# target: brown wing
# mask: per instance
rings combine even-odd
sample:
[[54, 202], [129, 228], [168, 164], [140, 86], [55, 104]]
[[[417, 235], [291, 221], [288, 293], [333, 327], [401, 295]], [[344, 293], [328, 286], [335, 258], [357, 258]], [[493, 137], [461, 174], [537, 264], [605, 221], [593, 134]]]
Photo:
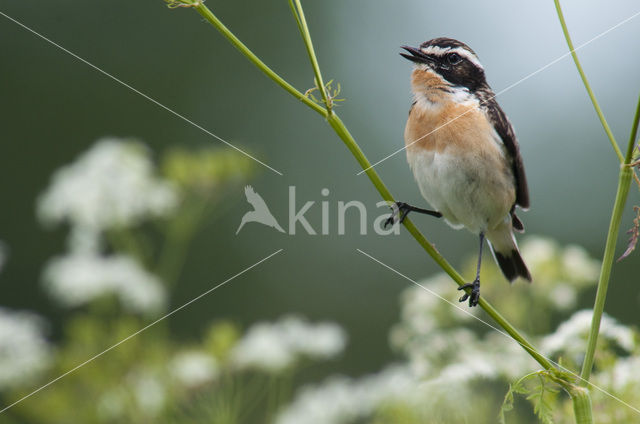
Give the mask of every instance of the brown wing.
[[512, 171], [515, 178], [516, 188], [516, 204], [524, 209], [528, 208], [530, 204], [528, 188], [522, 158], [520, 154], [519, 147], [513, 128], [507, 117], [493, 97], [492, 97], [483, 104], [496, 131], [500, 137], [512, 161]]

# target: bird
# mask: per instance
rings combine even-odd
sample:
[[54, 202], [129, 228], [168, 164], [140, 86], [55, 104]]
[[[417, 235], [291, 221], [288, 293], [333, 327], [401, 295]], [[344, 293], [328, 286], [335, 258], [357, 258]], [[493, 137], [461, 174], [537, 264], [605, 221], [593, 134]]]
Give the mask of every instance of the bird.
[[519, 251], [513, 231], [524, 232], [524, 225], [516, 214], [516, 207], [526, 210], [531, 206], [523, 161], [512, 125], [495, 99], [495, 95], [486, 81], [485, 71], [476, 54], [469, 46], [453, 38], [440, 37], [422, 43], [419, 47], [401, 46], [405, 51], [399, 54], [414, 63], [411, 79], [413, 99], [404, 133], [407, 160], [422, 195], [433, 209], [426, 209], [399, 202], [392, 205], [392, 213], [385, 223], [385, 227], [402, 221], [411, 211], [442, 218], [454, 229], [465, 228], [478, 235], [480, 244], [475, 280], [458, 288], [466, 291], [458, 301], [469, 301], [469, 307], [477, 306], [480, 298], [480, 274], [483, 246], [486, 239], [496, 262], [507, 280], [511, 282], [520, 276], [531, 283], [532, 277]]
[[274, 228], [280, 232], [284, 233], [284, 231], [270, 211], [263, 198], [254, 190], [252, 186], [247, 185], [244, 190], [247, 202], [253, 206], [254, 210], [245, 213], [242, 218], [239, 226], [236, 232], [236, 236], [247, 222], [257, 222], [268, 226]]

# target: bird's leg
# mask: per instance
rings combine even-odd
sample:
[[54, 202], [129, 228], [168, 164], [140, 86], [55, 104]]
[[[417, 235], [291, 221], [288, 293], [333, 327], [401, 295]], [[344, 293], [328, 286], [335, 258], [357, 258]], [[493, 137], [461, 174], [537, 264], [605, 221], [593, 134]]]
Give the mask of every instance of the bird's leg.
[[463, 302], [469, 299], [469, 306], [472, 307], [477, 305], [479, 300], [480, 294], [480, 274], [482, 257], [482, 253], [484, 241], [484, 233], [481, 232], [479, 236], [480, 243], [479, 254], [477, 264], [477, 270], [475, 279], [472, 283], [468, 283], [461, 286], [457, 289], [460, 290], [471, 289], [471, 292], [466, 292], [458, 301]]
[[396, 202], [391, 206], [392, 212], [391, 216], [385, 221], [384, 226], [385, 230], [389, 225], [393, 225], [396, 221], [396, 218], [399, 217], [398, 222], [402, 223], [410, 211], [411, 212], [416, 212], [424, 214], [433, 216], [439, 218], [443, 215], [439, 212], [421, 208], [416, 207], [403, 202]]

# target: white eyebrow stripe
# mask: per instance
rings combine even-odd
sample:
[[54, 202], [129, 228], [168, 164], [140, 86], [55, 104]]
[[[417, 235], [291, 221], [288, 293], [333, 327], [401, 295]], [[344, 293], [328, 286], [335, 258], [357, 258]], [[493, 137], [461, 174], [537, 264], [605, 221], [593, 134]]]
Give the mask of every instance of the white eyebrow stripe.
[[429, 46], [421, 49], [423, 53], [428, 54], [442, 55], [450, 51], [451, 49], [450, 47], [442, 48], [443, 47], [433, 46]]
[[467, 59], [476, 66], [481, 69], [484, 69], [482, 65], [479, 61], [476, 55], [473, 54], [467, 50], [461, 47], [457, 47], [459, 48], [452, 49], [449, 51], [454, 52]]
[[442, 55], [447, 53], [454, 52], [465, 58], [479, 68], [484, 70], [483, 66], [475, 55], [462, 47], [454, 47], [456, 48], [446, 47], [444, 48], [436, 46], [430, 46], [421, 49], [423, 53], [427, 54]]

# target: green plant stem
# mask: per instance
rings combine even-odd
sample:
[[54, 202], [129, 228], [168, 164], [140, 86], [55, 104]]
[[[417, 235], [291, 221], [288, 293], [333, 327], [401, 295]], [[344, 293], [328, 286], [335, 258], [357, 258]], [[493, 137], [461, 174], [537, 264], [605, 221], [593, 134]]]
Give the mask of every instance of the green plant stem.
[[618, 186], [614, 206], [611, 217], [609, 227], [597, 289], [590, 331], [585, 356], [581, 373], [582, 385], [587, 385], [592, 370], [601, 319], [603, 313], [612, 267], [621, 219], [631, 182], [631, 169], [625, 165], [621, 165]]
[[555, 6], [564, 35], [577, 69], [595, 110], [607, 136], [621, 164], [623, 162], [624, 158], [620, 149], [599, 105], [587, 79], [576, 53], [561, 8], [559, 0], [554, 0]]
[[167, 228], [163, 247], [159, 255], [156, 272], [162, 279], [168, 287], [174, 287], [180, 275], [187, 257], [189, 249], [189, 242], [193, 237], [206, 214], [209, 204], [209, 199], [204, 196], [201, 196], [193, 200], [185, 202], [179, 214], [167, 223]]
[[295, 18], [306, 48], [310, 62], [312, 66], [315, 76], [316, 85], [321, 93], [323, 101], [326, 107], [326, 110], [329, 115], [332, 113], [332, 106], [326, 91], [326, 89], [320, 70], [311, 39], [303, 9], [299, 0], [289, 0], [290, 7]]
[[[242, 53], [264, 73], [275, 82], [297, 98], [301, 100], [308, 106], [325, 117], [330, 125], [356, 159], [384, 200], [388, 202], [394, 202], [394, 198], [368, 160], [342, 121], [335, 113], [331, 113], [309, 99], [277, 75], [242, 43], [232, 32], [227, 29], [217, 17], [202, 3], [192, 6]], [[495, 308], [482, 298], [480, 298], [479, 305], [484, 311], [534, 358], [544, 369], [552, 371], [556, 370], [552, 363], [539, 353], [514, 326], [507, 321]], [[445, 272], [460, 286], [468, 283], [446, 260], [414, 225], [408, 217], [404, 222], [404, 226], [422, 247]]]
[[[356, 159], [382, 197], [386, 202], [394, 202], [393, 197], [354, 139], [337, 114], [333, 113], [328, 119], [328, 122]], [[488, 302], [481, 297], [479, 304], [491, 318], [515, 340], [543, 367], [548, 370], [556, 369], [548, 360], [538, 353], [536, 349]], [[410, 219], [406, 218], [403, 222], [406, 229], [432, 258], [459, 286], [468, 283], [446, 260], [415, 226]]]
[[593, 423], [591, 399], [588, 390], [582, 387], [573, 386], [569, 391], [572, 400], [576, 424], [589, 424]]
[[597, 341], [609, 283], [620, 225], [630, 187], [633, 171], [629, 165], [632, 159], [640, 118], [640, 95], [639, 97], [624, 161], [620, 168], [617, 192], [611, 217], [598, 285], [590, 331], [584, 360], [581, 373], [582, 385], [587, 385], [593, 366]]
[[321, 106], [314, 102], [299, 91], [272, 70], [262, 61], [233, 34], [202, 2], [200, 2], [192, 6], [202, 17], [210, 23], [242, 54], [267, 76], [292, 95], [301, 101], [313, 110], [323, 116], [327, 117], [327, 111]]
[[631, 131], [629, 140], [628, 141], [627, 149], [625, 157], [625, 163], [630, 164], [633, 158], [633, 153], [636, 142], [635, 143], [637, 136], [639, 127], [640, 115], [640, 95], [639, 95]]

